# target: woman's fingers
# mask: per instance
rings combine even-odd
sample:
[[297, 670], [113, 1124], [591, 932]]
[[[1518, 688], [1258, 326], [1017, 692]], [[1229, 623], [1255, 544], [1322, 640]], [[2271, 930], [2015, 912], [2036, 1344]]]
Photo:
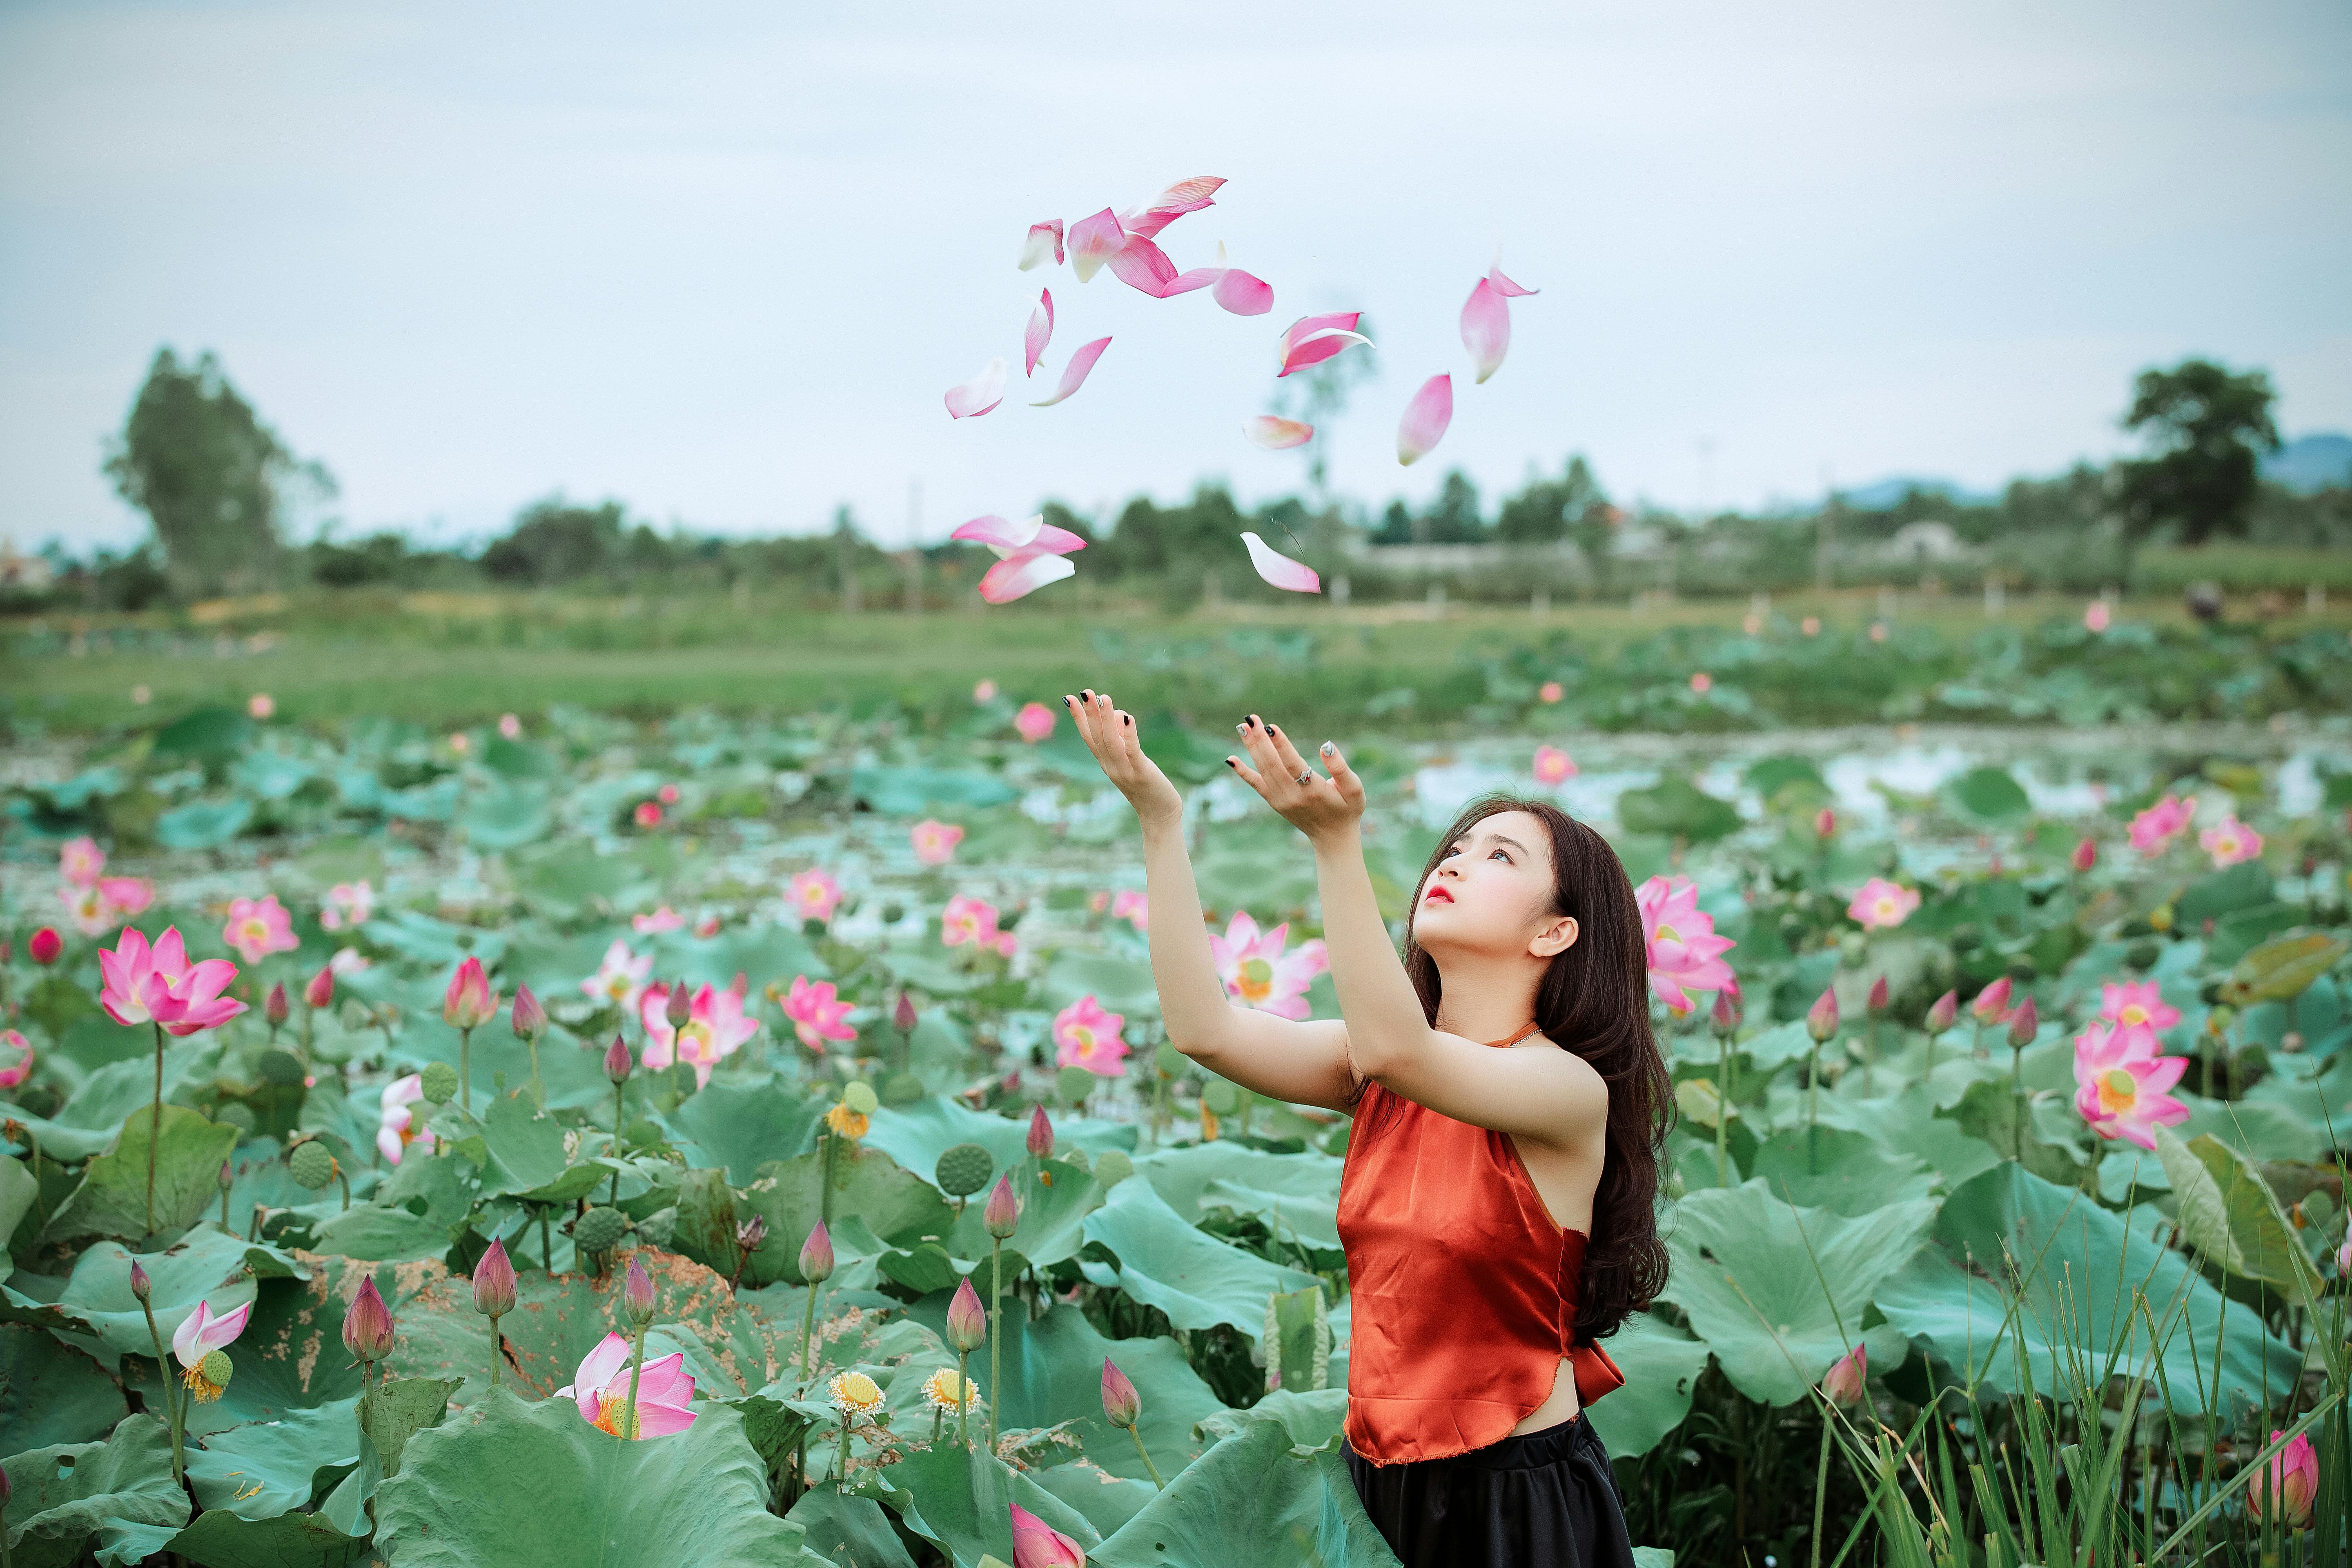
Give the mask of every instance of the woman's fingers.
[[1244, 745], [1255, 767], [1268, 778], [1280, 772], [1279, 758], [1262, 721], [1256, 714], [1251, 714], [1238, 729]]
[[1139, 768], [1145, 761], [1140, 746], [1139, 734], [1131, 716], [1126, 710], [1117, 710], [1116, 714], [1118, 728], [1110, 738], [1112, 744], [1120, 748], [1121, 754], [1129, 765]]
[[1277, 726], [1269, 724], [1265, 727], [1271, 741], [1276, 758], [1285, 776], [1298, 783], [1302, 773], [1309, 774], [1301, 786], [1311, 785], [1314, 781], [1309, 767]]
[[1325, 741], [1320, 747], [1320, 753], [1327, 769], [1343, 798], [1353, 804], [1360, 804], [1365, 796], [1360, 779], [1348, 763], [1335, 742]]

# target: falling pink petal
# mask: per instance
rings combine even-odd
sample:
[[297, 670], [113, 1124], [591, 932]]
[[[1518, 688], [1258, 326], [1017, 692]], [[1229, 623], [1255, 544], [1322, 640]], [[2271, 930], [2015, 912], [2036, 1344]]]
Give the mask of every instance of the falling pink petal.
[[1312, 569], [1273, 550], [1255, 532], [1244, 531], [1240, 535], [1248, 550], [1254, 567], [1262, 579], [1276, 588], [1293, 592], [1319, 593], [1319, 577]]
[[1509, 308], [1505, 298], [1487, 279], [1482, 279], [1474, 288], [1460, 312], [1460, 332], [1463, 342], [1471, 354], [1476, 371], [1475, 383], [1483, 384], [1502, 363], [1509, 345], [1510, 327]]
[[1081, 283], [1089, 280], [1107, 260], [1117, 255], [1127, 244], [1127, 236], [1111, 209], [1106, 208], [1072, 225], [1068, 232], [1069, 262]]
[[1041, 516], [1039, 520], [1040, 526], [1030, 548], [1054, 554], [1066, 554], [1087, 547], [1087, 541], [1079, 535], [1049, 524], [1043, 524]]
[[1314, 426], [1307, 423], [1268, 415], [1255, 416], [1245, 422], [1243, 428], [1247, 438], [1262, 447], [1271, 450], [1282, 450], [1297, 447], [1311, 439], [1314, 434]]
[[1262, 315], [1271, 310], [1275, 293], [1267, 283], [1239, 268], [1228, 268], [1216, 279], [1213, 297], [1218, 304], [1230, 313], [1244, 316]]
[[1080, 388], [1111, 341], [1110, 337], [1107, 336], [1083, 345], [1072, 354], [1052, 395], [1030, 405], [1039, 407], [1052, 406], [1066, 399]]
[[948, 391], [944, 399], [948, 412], [955, 418], [976, 416], [989, 412], [1001, 402], [1006, 380], [1007, 365], [1002, 356], [991, 359], [980, 374], [971, 380]]
[[1286, 359], [1293, 349], [1300, 342], [1310, 336], [1334, 329], [1353, 331], [1360, 322], [1361, 312], [1349, 311], [1303, 317], [1285, 331], [1280, 339], [1278, 358]]
[[1051, 338], [1055, 323], [1054, 306], [1049, 289], [1041, 290], [1040, 305], [1034, 309], [1024, 334], [1025, 375], [1033, 375]]
[[1429, 379], [1414, 395], [1401, 419], [1398, 435], [1399, 462], [1409, 466], [1434, 447], [1445, 433], [1453, 415], [1453, 395], [1450, 374], [1438, 374]]
[[1173, 184], [1143, 206], [1120, 216], [1121, 226], [1129, 235], [1150, 239], [1178, 216], [1213, 205], [1213, 195], [1226, 182], [1223, 177], [1201, 176]]
[[1149, 237], [1130, 235], [1121, 248], [1107, 259], [1112, 274], [1139, 291], [1155, 298], [1166, 298], [1179, 278], [1173, 263]]
[[1055, 266], [1064, 260], [1063, 221], [1057, 218], [1031, 226], [1025, 237], [1018, 268], [1025, 271], [1043, 264], [1049, 252]]
[[1171, 297], [1217, 284], [1229, 269], [1223, 268], [1203, 268], [1192, 269], [1180, 274], [1164, 289], [1162, 297]]
[[1334, 327], [1302, 337], [1286, 355], [1277, 378], [1328, 359], [1355, 344], [1371, 347], [1370, 341], [1360, 333]]
[[983, 543], [1003, 557], [1034, 546], [1043, 527], [1042, 513], [1013, 523], [992, 513], [970, 520], [950, 534], [951, 540]]
[[1507, 298], [1536, 295], [1539, 290], [1526, 288], [1517, 284], [1502, 272], [1497, 262], [1486, 276], [1497, 293]]
[[997, 605], [1016, 600], [1042, 587], [1075, 575], [1075, 565], [1064, 555], [1034, 548], [1015, 553], [992, 564], [981, 581], [978, 591], [984, 602]]

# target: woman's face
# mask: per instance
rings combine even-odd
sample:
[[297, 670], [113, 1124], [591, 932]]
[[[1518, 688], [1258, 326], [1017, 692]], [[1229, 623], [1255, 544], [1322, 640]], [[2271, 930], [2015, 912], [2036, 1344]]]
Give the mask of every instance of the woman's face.
[[1413, 941], [1440, 959], [1448, 953], [1500, 957], [1521, 954], [1547, 960], [1576, 941], [1577, 921], [1553, 912], [1553, 849], [1542, 821], [1524, 812], [1504, 812], [1484, 817], [1449, 845], [1419, 890], [1412, 924]]

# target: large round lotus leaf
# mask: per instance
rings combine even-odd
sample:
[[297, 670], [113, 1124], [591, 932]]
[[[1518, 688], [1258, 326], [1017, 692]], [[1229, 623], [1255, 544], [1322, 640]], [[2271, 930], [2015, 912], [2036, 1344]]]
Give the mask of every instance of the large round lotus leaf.
[[[1076, 1308], [1058, 1302], [1043, 1317], [1028, 1321], [1014, 1302], [1003, 1313], [1003, 1389], [997, 1395], [999, 1430], [1046, 1426], [1071, 1420], [1086, 1458], [1114, 1475], [1148, 1478], [1129, 1435], [1104, 1419], [1101, 1387], [1106, 1356], [1136, 1384], [1142, 1405], [1138, 1428], [1163, 1478], [1192, 1461], [1206, 1445], [1193, 1436], [1193, 1424], [1228, 1412], [1172, 1338], [1107, 1340]], [[940, 1291], [909, 1307], [908, 1314], [936, 1333], [943, 1331], [950, 1295]], [[988, 1350], [984, 1345], [967, 1366], [987, 1397]], [[945, 1354], [941, 1363], [953, 1365], [952, 1354]]]
[[791, 1159], [811, 1150], [826, 1102], [801, 1093], [780, 1077], [765, 1075], [744, 1079], [717, 1079], [663, 1119], [672, 1141], [687, 1152], [692, 1164], [722, 1168], [730, 1185], [750, 1186], [762, 1163]]
[[1234, 1436], [1254, 1422], [1273, 1421], [1282, 1424], [1295, 1447], [1312, 1449], [1328, 1447], [1343, 1438], [1348, 1396], [1343, 1386], [1315, 1390], [1279, 1389], [1246, 1409], [1227, 1411], [1202, 1419], [1196, 1426], [1203, 1441], [1213, 1441]]
[[911, 1246], [926, 1238], [945, 1237], [954, 1215], [933, 1184], [909, 1172], [879, 1150], [845, 1142], [834, 1151], [829, 1209], [823, 1194], [826, 1155], [817, 1150], [790, 1160], [765, 1163], [746, 1195], [748, 1206], [764, 1220], [768, 1232], [744, 1271], [747, 1280], [763, 1284], [779, 1279], [799, 1283], [797, 1258], [803, 1242], [823, 1215], [862, 1218], [876, 1236], [895, 1245]]
[[[1281, 1199], [1284, 1226], [1304, 1231], [1302, 1215], [1312, 1214], [1324, 1230], [1336, 1209], [1343, 1159], [1317, 1152], [1273, 1153], [1222, 1139], [1179, 1148], [1158, 1151], [1135, 1159], [1134, 1168], [1186, 1223], [1197, 1223], [1204, 1206], [1223, 1205], [1252, 1210], [1273, 1223], [1275, 1199]], [[1338, 1243], [1309, 1238], [1309, 1245], [1330, 1247]], [[1292, 1199], [1307, 1200], [1303, 1210]]]
[[[1043, 1268], [1075, 1255], [1084, 1244], [1084, 1218], [1104, 1202], [1105, 1192], [1091, 1173], [1058, 1159], [1025, 1160], [1011, 1173], [1021, 1206], [1015, 1231], [1003, 1245], [1021, 1253], [1028, 1264]], [[989, 1256], [991, 1238], [986, 1231], [984, 1202], [969, 1201], [940, 1242], [954, 1258], [983, 1259]]]
[[1099, 1533], [1108, 1536], [1130, 1520], [1158, 1491], [1150, 1481], [1111, 1477], [1089, 1461], [1076, 1460], [1028, 1472], [1037, 1485], [1085, 1516]]
[[552, 832], [554, 821], [546, 787], [533, 782], [517, 782], [478, 795], [459, 818], [469, 842], [479, 850], [507, 850], [539, 841]]
[[208, 1510], [171, 1540], [167, 1549], [201, 1568], [343, 1568], [367, 1561], [369, 1553], [367, 1539], [347, 1537], [320, 1515], [289, 1511], [255, 1521], [224, 1510]]
[[411, 1440], [401, 1470], [376, 1493], [377, 1549], [394, 1568], [478, 1568], [480, 1564], [556, 1563], [583, 1564], [693, 1563], [698, 1568], [773, 1568], [810, 1560], [800, 1547], [803, 1531], [767, 1511], [768, 1477], [732, 1409], [708, 1405], [686, 1431], [625, 1443], [587, 1423], [568, 1399], [530, 1403], [501, 1388]]
[[1684, 1421], [1690, 1408], [1694, 1385], [1707, 1363], [1707, 1347], [1647, 1312], [1635, 1312], [1602, 1346], [1625, 1375], [1626, 1384], [1588, 1405], [1587, 1415], [1612, 1459], [1633, 1458], [1646, 1453]]
[[1683, 839], [1696, 844], [1719, 838], [1738, 831], [1743, 823], [1736, 806], [1705, 794], [1679, 774], [1667, 774], [1651, 788], [1622, 791], [1616, 802], [1616, 815], [1627, 832]]
[[906, 1452], [899, 1461], [879, 1472], [890, 1489], [883, 1500], [900, 1510], [907, 1528], [950, 1551], [958, 1563], [976, 1563], [984, 1552], [1013, 1563], [1010, 1507], [1016, 1502], [1055, 1530], [1073, 1537], [1089, 1554], [1101, 1538], [1086, 1516], [987, 1452], [976, 1438], [968, 1450], [950, 1441]]
[[[162, 1252], [135, 1255], [150, 1278], [150, 1301], [156, 1327], [166, 1342], [200, 1300], [209, 1301], [217, 1313], [255, 1300], [257, 1276], [297, 1276], [307, 1267], [276, 1247], [247, 1242], [207, 1223], [190, 1231], [179, 1243]], [[124, 1352], [152, 1357], [153, 1345], [146, 1313], [131, 1290], [130, 1272], [134, 1254], [115, 1242], [100, 1242], [89, 1247], [77, 1261], [58, 1305], [92, 1326], [103, 1345], [92, 1349], [109, 1363]]]
[[248, 1521], [263, 1521], [308, 1505], [317, 1491], [361, 1461], [356, 1396], [306, 1409], [289, 1410], [277, 1419], [246, 1424], [205, 1435], [200, 1443], [191, 1440], [186, 1454], [186, 1473], [206, 1510], [226, 1510]]
[[1149, 966], [1110, 954], [1068, 947], [1056, 955], [1045, 978], [1045, 1005], [1059, 1010], [1091, 994], [1106, 1010], [1122, 1016], [1131, 1023], [1157, 1019], [1160, 1014], [1158, 992]]
[[236, 799], [224, 802], [196, 802], [161, 813], [153, 826], [153, 837], [163, 848], [186, 851], [215, 848], [234, 839], [252, 818], [256, 808], [250, 800]]
[[818, 1488], [804, 1494], [793, 1507], [787, 1518], [806, 1530], [806, 1548], [827, 1562], [855, 1563], [862, 1568], [915, 1568], [882, 1506], [869, 1498], [828, 1488]]
[[320, 1253], [370, 1262], [415, 1262], [438, 1260], [448, 1251], [451, 1241], [449, 1226], [441, 1221], [412, 1214], [405, 1209], [362, 1203], [346, 1212], [336, 1213], [316, 1227], [311, 1243]]
[[1733, 1188], [1710, 1188], [1691, 1194], [1680, 1204], [1668, 1241], [1674, 1266], [1664, 1298], [1679, 1305], [1737, 1388], [1767, 1405], [1785, 1405], [1800, 1399], [1857, 1340], [1871, 1343], [1874, 1362], [1893, 1365], [1903, 1350], [1899, 1335], [1864, 1331], [1863, 1317], [1879, 1284], [1915, 1251], [1937, 1216], [1932, 1199], [1894, 1204], [1865, 1215], [1852, 1218], [1825, 1209], [1793, 1208], [1759, 1180]]
[[[943, 1152], [960, 1143], [977, 1143], [989, 1151], [999, 1171], [1008, 1170], [1026, 1158], [1027, 1116], [1016, 1120], [977, 1110], [945, 1098], [931, 1098], [901, 1107], [885, 1106], [875, 1113], [865, 1143], [928, 1179]], [[1056, 1148], [1076, 1144], [1096, 1155], [1115, 1147], [1132, 1155], [1141, 1132], [1138, 1124], [1077, 1117], [1052, 1118]]]
[[1175, 1213], [1146, 1182], [1128, 1181], [1112, 1189], [1107, 1205], [1086, 1217], [1085, 1237], [1109, 1247], [1118, 1259], [1118, 1283], [1133, 1299], [1160, 1309], [1175, 1327], [1192, 1331], [1226, 1323], [1254, 1341], [1262, 1333], [1268, 1295], [1321, 1286], [1316, 1276], [1274, 1263], [1203, 1234]]
[[1398, 1561], [1362, 1507], [1343, 1458], [1336, 1448], [1318, 1449], [1305, 1457], [1294, 1453], [1290, 1434], [1279, 1421], [1255, 1422], [1217, 1445], [1180, 1475], [1169, 1477], [1167, 1488], [1087, 1557], [1092, 1568], [1157, 1568], [1178, 1563], [1192, 1568], [1255, 1568], [1271, 1562], [1319, 1563], [1326, 1568], [1397, 1568]]
[[51, 1568], [79, 1560], [81, 1546], [95, 1531], [98, 1560], [110, 1568], [127, 1568], [160, 1551], [189, 1517], [189, 1500], [172, 1478], [169, 1428], [155, 1416], [142, 1414], [126, 1417], [102, 1443], [47, 1447], [16, 1454], [1, 1462], [11, 1488], [5, 1525], [19, 1568]]
[[89, 1354], [60, 1343], [47, 1332], [17, 1323], [0, 1324], [0, 1454], [62, 1444], [79, 1444], [100, 1438], [128, 1413], [121, 1389]]
[[[115, 1147], [90, 1161], [80, 1184], [49, 1223], [44, 1237], [54, 1243], [95, 1235], [136, 1238], [177, 1230], [198, 1220], [219, 1202], [218, 1171], [238, 1142], [236, 1130], [185, 1107], [166, 1104], [158, 1121], [152, 1110], [133, 1110], [123, 1120]], [[148, 1202], [150, 1145], [154, 1149], [152, 1216]]]
[[[1895, 1326], [1922, 1340], [1962, 1381], [1977, 1376], [2005, 1395], [2028, 1391], [2068, 1400], [2074, 1392], [2063, 1373], [2075, 1365], [2105, 1366], [2112, 1348], [2120, 1347], [2119, 1373], [2154, 1378], [2147, 1319], [2151, 1312], [2174, 1410], [2201, 1414], [2216, 1383], [2215, 1347], [2220, 1346], [2221, 1410], [2293, 1385], [2303, 1365], [2300, 1354], [2264, 1331], [2256, 1314], [2242, 1306], [2226, 1312], [2222, 1295], [2156, 1237], [2162, 1217], [2143, 1205], [2118, 1216], [2077, 1189], [2056, 1186], [2006, 1163], [1968, 1183], [1947, 1198], [1929, 1246], [1879, 1287], [1874, 1300]], [[2148, 1313], [2135, 1311], [2144, 1295]]]
[[1838, 1127], [1783, 1131], [1758, 1143], [1748, 1167], [1749, 1178], [1762, 1180], [1773, 1194], [1802, 1206], [1825, 1208], [1848, 1216], [1861, 1216], [1889, 1204], [1926, 1198], [1933, 1187], [1936, 1173], [1916, 1158], [1889, 1151], [1864, 1134]]

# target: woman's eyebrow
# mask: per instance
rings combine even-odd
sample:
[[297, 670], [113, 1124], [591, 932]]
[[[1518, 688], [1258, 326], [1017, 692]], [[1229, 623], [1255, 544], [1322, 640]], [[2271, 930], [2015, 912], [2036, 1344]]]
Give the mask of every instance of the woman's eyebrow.
[[1507, 836], [1497, 834], [1492, 836], [1494, 842], [1500, 845], [1507, 845], [1520, 851], [1523, 855], [1531, 855], [1525, 846]]

